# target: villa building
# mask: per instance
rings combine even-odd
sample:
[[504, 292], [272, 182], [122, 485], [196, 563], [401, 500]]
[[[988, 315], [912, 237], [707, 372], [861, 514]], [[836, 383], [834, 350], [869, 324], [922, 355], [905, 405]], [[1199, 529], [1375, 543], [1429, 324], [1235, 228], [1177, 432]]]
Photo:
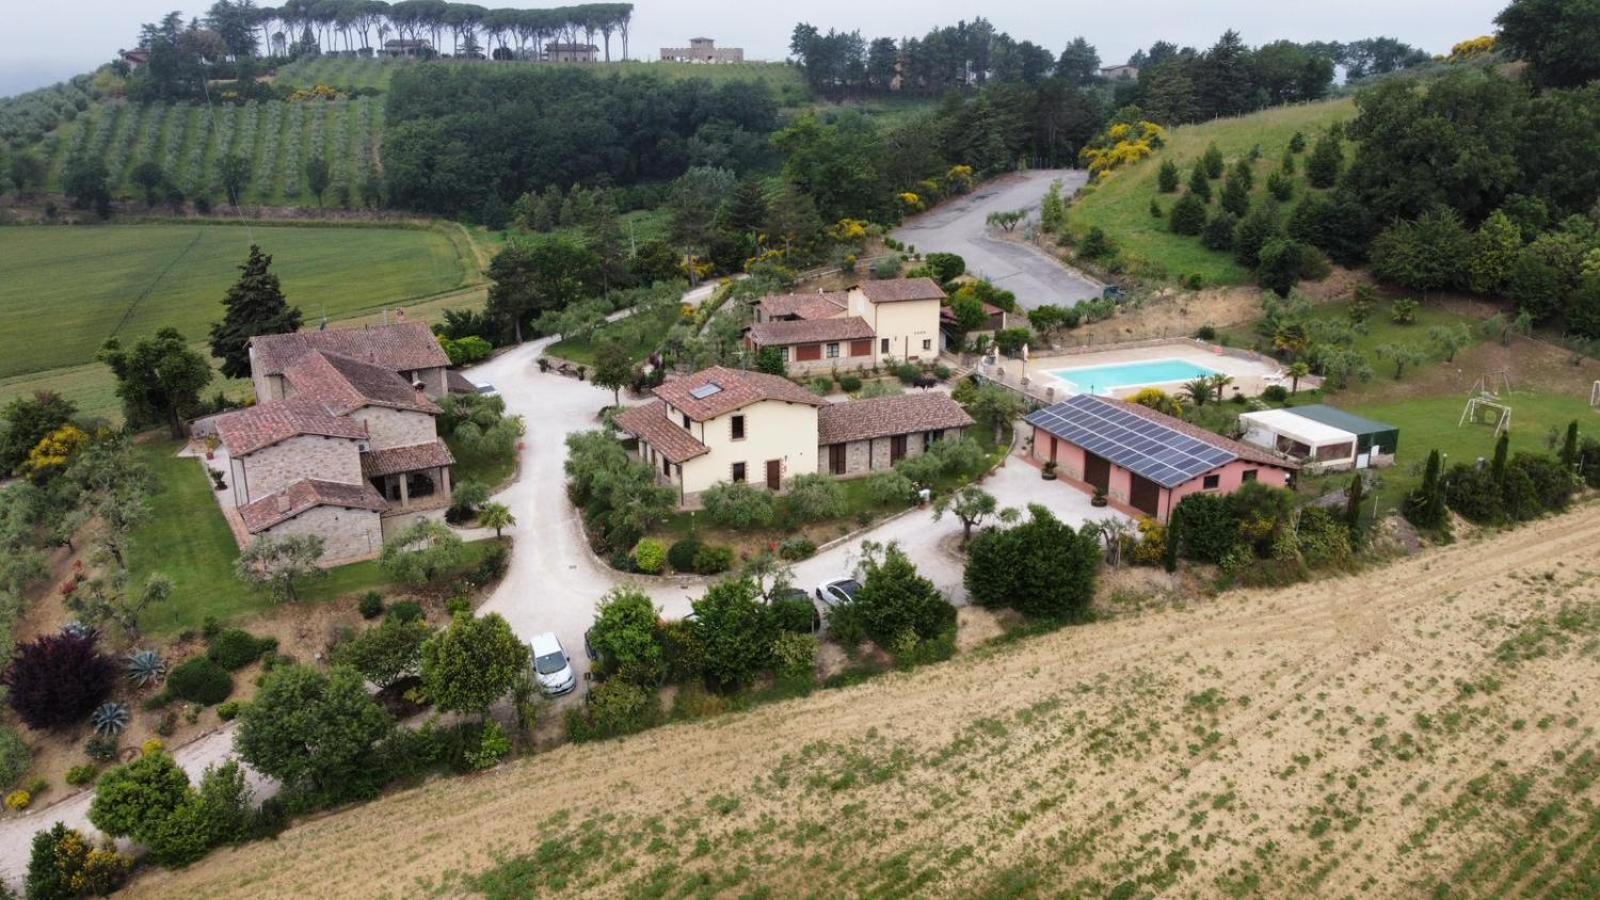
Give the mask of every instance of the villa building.
[[615, 418], [617, 426], [637, 441], [638, 457], [656, 472], [659, 482], [677, 487], [682, 502], [693, 506], [700, 493], [720, 482], [750, 482], [776, 492], [784, 490], [796, 475], [811, 473], [851, 476], [889, 467], [902, 458], [917, 455], [940, 440], [958, 438], [973, 421], [947, 394], [931, 393], [831, 403], [784, 378], [763, 373], [715, 367], [657, 386], [654, 401], [627, 410]]
[[257, 336], [249, 346], [258, 404], [217, 418], [214, 423], [229, 475], [232, 524], [242, 544], [259, 537], [309, 533], [324, 537], [327, 560], [341, 562], [375, 556], [386, 539], [420, 517], [439, 518], [449, 503], [453, 457], [436, 432], [435, 419], [442, 411], [435, 401], [446, 393], [448, 359], [425, 325], [404, 323], [379, 327]]
[[1287, 486], [1298, 469], [1297, 463], [1255, 447], [1225, 438], [1175, 418], [1138, 405], [1107, 397], [1080, 393], [1063, 402], [1032, 412], [1024, 420], [1032, 429], [1030, 457], [1040, 465], [1053, 464], [1058, 479], [1080, 489], [1104, 496], [1112, 506], [1133, 515], [1145, 515], [1165, 523], [1178, 503], [1188, 494], [1200, 492], [1230, 493], [1255, 480], [1276, 487]]
[[663, 61], [668, 61], [715, 64], [739, 63], [744, 61], [743, 48], [716, 48], [714, 39], [706, 37], [694, 37], [689, 40], [689, 48], [661, 48], [659, 58]]
[[591, 44], [552, 42], [545, 44], [547, 62], [570, 63], [575, 62], [590, 63], [598, 61], [599, 46]]
[[941, 307], [946, 295], [936, 282], [926, 277], [867, 281], [842, 293], [790, 294], [764, 298], [756, 305], [756, 322], [746, 334], [746, 345], [754, 351], [776, 348], [789, 368], [797, 373], [864, 370], [892, 361], [933, 360], [940, 351]]

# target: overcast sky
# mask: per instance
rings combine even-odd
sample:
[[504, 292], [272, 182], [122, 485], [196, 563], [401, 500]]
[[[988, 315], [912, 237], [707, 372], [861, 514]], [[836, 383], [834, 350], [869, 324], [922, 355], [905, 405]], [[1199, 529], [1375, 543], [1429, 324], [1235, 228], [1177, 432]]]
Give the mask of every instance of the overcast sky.
[[[629, 47], [634, 58], [649, 58], [662, 46], [681, 46], [690, 35], [710, 35], [723, 45], [745, 47], [747, 58], [783, 60], [793, 25], [802, 19], [820, 28], [859, 29], [866, 37], [920, 35], [932, 27], [984, 14], [998, 30], [1058, 50], [1079, 33], [1096, 45], [1105, 64], [1122, 61], [1137, 48], [1161, 39], [1204, 48], [1228, 27], [1238, 28], [1251, 46], [1282, 38], [1297, 40], [1350, 40], [1378, 35], [1394, 36], [1437, 54], [1461, 39], [1492, 32], [1492, 19], [1507, 0], [1348, 0], [1312, 3], [1301, 0], [1134, 0], [1045, 4], [1035, 0], [986, 0], [980, 3], [933, 0], [866, 3], [855, 0], [810, 0], [781, 4], [764, 0], [642, 0], [636, 3]], [[210, 0], [191, 0], [192, 6], [175, 6], [172, 0], [57, 0], [51, 4], [7, 0], [6, 28], [0, 30], [0, 97], [39, 87], [91, 69], [134, 43], [139, 25], [178, 7], [187, 15], [202, 14]], [[545, 6], [525, 0], [479, 0], [484, 6]]]

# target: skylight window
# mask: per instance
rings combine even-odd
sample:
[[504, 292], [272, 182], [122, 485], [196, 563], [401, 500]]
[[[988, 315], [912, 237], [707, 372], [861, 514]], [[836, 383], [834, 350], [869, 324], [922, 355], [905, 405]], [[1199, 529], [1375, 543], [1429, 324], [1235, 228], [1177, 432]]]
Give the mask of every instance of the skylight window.
[[693, 398], [699, 400], [704, 400], [721, 392], [722, 388], [717, 383], [708, 383], [700, 387], [693, 389], [690, 393]]

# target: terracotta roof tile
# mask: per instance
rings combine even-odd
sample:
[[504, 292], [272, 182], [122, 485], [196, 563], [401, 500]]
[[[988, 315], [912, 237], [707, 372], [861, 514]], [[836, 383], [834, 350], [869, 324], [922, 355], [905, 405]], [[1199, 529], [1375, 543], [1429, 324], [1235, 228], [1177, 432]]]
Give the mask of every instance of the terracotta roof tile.
[[815, 293], [795, 293], [769, 296], [761, 299], [758, 303], [765, 317], [771, 319], [792, 316], [808, 320], [842, 316], [846, 309], [846, 294], [842, 292], [819, 292]]
[[763, 400], [773, 400], [821, 407], [825, 402], [809, 391], [781, 377], [763, 373], [730, 369], [718, 366], [706, 369], [684, 378], [672, 380], [654, 389], [653, 393], [676, 409], [688, 414], [692, 420], [704, 421]]
[[946, 394], [930, 392], [849, 401], [825, 406], [818, 411], [818, 445], [827, 445], [895, 435], [967, 427], [975, 422], [961, 406]]
[[295, 360], [312, 351], [330, 352], [375, 364], [396, 372], [449, 366], [449, 359], [428, 327], [421, 323], [403, 323], [391, 325], [255, 336], [251, 340], [256, 375], [279, 375]]
[[382, 512], [388, 510], [388, 505], [370, 484], [354, 484], [307, 479], [292, 484], [280, 491], [259, 499], [239, 508], [239, 513], [249, 533], [256, 534], [319, 506], [325, 505]]
[[942, 299], [947, 296], [937, 283], [930, 278], [918, 278], [878, 280], [864, 282], [856, 286], [871, 302], [880, 303], [935, 299]]
[[346, 415], [368, 404], [438, 414], [440, 408], [393, 370], [330, 352], [313, 352], [301, 356], [287, 367], [282, 374], [298, 395], [316, 398], [333, 414]]
[[455, 461], [444, 441], [435, 441], [428, 443], [369, 451], [361, 455], [362, 474], [368, 478], [438, 467], [453, 465]]
[[230, 456], [243, 457], [292, 437], [303, 435], [317, 435], [336, 438], [363, 439], [368, 436], [364, 423], [332, 414], [319, 402], [309, 397], [295, 397], [286, 400], [270, 402], [219, 416], [215, 421], [217, 433]]
[[678, 464], [709, 452], [708, 448], [678, 424], [666, 419], [666, 404], [659, 399], [640, 406], [631, 408], [618, 415], [615, 420], [618, 427], [653, 447], [670, 461]]
[[769, 321], [756, 324], [749, 329], [749, 337], [757, 346], [779, 346], [810, 343], [868, 339], [875, 338], [875, 333], [870, 324], [859, 316], [821, 319]]

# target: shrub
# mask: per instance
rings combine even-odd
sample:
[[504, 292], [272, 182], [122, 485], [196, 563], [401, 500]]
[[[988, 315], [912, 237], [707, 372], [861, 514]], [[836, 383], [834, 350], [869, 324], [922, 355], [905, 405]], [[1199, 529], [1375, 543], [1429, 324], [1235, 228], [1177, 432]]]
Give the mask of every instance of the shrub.
[[778, 629], [788, 632], [807, 634], [813, 632], [816, 619], [816, 608], [810, 600], [797, 597], [792, 599], [777, 600], [770, 604], [773, 618]]
[[0, 725], [0, 791], [15, 784], [28, 769], [31, 764], [31, 754], [27, 745], [19, 733], [13, 728]]
[[103, 735], [96, 735], [88, 740], [85, 746], [85, 753], [90, 759], [102, 762], [112, 761], [118, 757], [120, 752], [119, 743], [115, 736]]
[[1093, 596], [1100, 557], [1099, 539], [1092, 532], [1076, 532], [1040, 505], [1031, 505], [1029, 521], [1005, 530], [986, 530], [970, 543], [964, 581], [975, 602], [987, 607], [1008, 606], [1028, 616], [1067, 620], [1083, 616]]
[[643, 685], [658, 685], [666, 676], [665, 652], [658, 634], [659, 613], [651, 599], [637, 590], [618, 588], [607, 594], [600, 602], [593, 625], [586, 638], [597, 657], [594, 668], [598, 676], [605, 678], [615, 676]]
[[1078, 253], [1081, 257], [1092, 260], [1101, 259], [1115, 253], [1116, 249], [1113, 242], [1098, 225], [1090, 228], [1078, 245]]
[[872, 277], [880, 280], [896, 278], [899, 273], [902, 263], [901, 257], [892, 254], [874, 262], [871, 267]]
[[276, 638], [257, 638], [242, 629], [226, 629], [210, 642], [207, 657], [228, 671], [236, 671], [256, 661], [263, 655], [276, 649], [278, 644]]
[[1452, 466], [1445, 481], [1445, 497], [1448, 507], [1470, 521], [1478, 523], [1492, 523], [1499, 520], [1503, 513], [1500, 491], [1489, 471], [1468, 463], [1459, 463]]
[[675, 683], [698, 678], [702, 675], [705, 665], [705, 650], [691, 622], [680, 620], [672, 620], [661, 625], [659, 635], [666, 667], [666, 680]]
[[234, 720], [245, 705], [244, 701], [236, 700], [229, 700], [218, 705], [216, 709], [219, 720], [226, 722]]
[[782, 542], [779, 546], [778, 553], [779, 557], [787, 561], [799, 561], [809, 558], [816, 553], [817, 547], [814, 542], [804, 538], [791, 538]]
[[841, 375], [838, 380], [840, 389], [847, 393], [853, 394], [862, 390], [862, 381], [858, 376], [852, 375]]
[[363, 619], [372, 620], [384, 612], [385, 605], [382, 595], [375, 591], [369, 591], [359, 600], [358, 609]]
[[90, 634], [63, 632], [44, 636], [18, 647], [0, 682], [9, 689], [9, 703], [24, 723], [34, 729], [55, 728], [80, 722], [109, 696], [116, 676], [116, 664], [98, 651], [97, 638]]
[[131, 653], [125, 660], [128, 678], [141, 688], [148, 687], [160, 681], [166, 674], [166, 663], [155, 650], [143, 649]]
[[813, 379], [810, 387], [813, 393], [819, 396], [825, 397], [832, 393], [834, 383], [831, 377], [820, 377]]
[[405, 677], [419, 674], [422, 644], [432, 635], [432, 629], [423, 621], [390, 618], [336, 648], [332, 655], [335, 664], [350, 666], [380, 688], [386, 687]]
[[965, 261], [961, 256], [951, 253], [933, 252], [927, 254], [924, 261], [927, 268], [933, 272], [936, 279], [942, 283], [949, 282], [965, 273]]
[[7, 808], [19, 812], [25, 810], [31, 806], [32, 800], [32, 796], [27, 790], [18, 790], [8, 793], [5, 797], [4, 802]]
[[1283, 403], [1287, 402], [1289, 395], [1288, 389], [1281, 385], [1270, 385], [1263, 389], [1261, 397], [1264, 400], [1271, 403]]
[[1214, 494], [1190, 494], [1181, 501], [1173, 515], [1177, 523], [1171, 529], [1179, 533], [1180, 552], [1186, 558], [1211, 563], [1220, 563], [1238, 541], [1239, 521], [1224, 497]]
[[1221, 210], [1209, 219], [1203, 229], [1201, 236], [1203, 246], [1211, 250], [1228, 253], [1233, 249], [1239, 219], [1232, 211]]
[[661, 573], [666, 563], [666, 547], [662, 542], [652, 539], [642, 539], [635, 547], [632, 554], [633, 565], [639, 572], [653, 575]]
[[845, 501], [843, 489], [839, 482], [828, 476], [818, 473], [809, 473], [796, 476], [792, 481], [789, 493], [785, 499], [787, 507], [797, 522], [811, 522], [841, 516], [845, 510]]
[[638, 732], [654, 726], [661, 718], [659, 695], [652, 689], [641, 687], [620, 679], [612, 679], [593, 687], [587, 706], [569, 709], [567, 716], [567, 736], [575, 742], [601, 740]]
[[233, 687], [232, 678], [227, 669], [208, 657], [195, 657], [178, 666], [169, 676], [167, 690], [172, 696], [204, 706], [209, 706], [222, 702], [231, 694]]
[[1204, 229], [1207, 221], [1205, 203], [1193, 194], [1184, 194], [1173, 206], [1168, 216], [1169, 228], [1173, 233], [1183, 235], [1200, 235]]
[[101, 778], [88, 814], [91, 822], [103, 832], [114, 837], [127, 837], [147, 845], [154, 840], [165, 820], [188, 799], [191, 792], [189, 778], [170, 755], [162, 750], [145, 753], [129, 764], [111, 769]]
[[703, 545], [695, 554], [693, 562], [693, 571], [702, 575], [711, 575], [723, 573], [732, 568], [734, 557], [733, 549], [725, 546]]
[[64, 779], [67, 784], [76, 787], [81, 787], [93, 783], [99, 775], [99, 768], [92, 764], [82, 764], [71, 768], [66, 772]]
[[816, 638], [809, 634], [786, 631], [775, 638], [772, 645], [771, 655], [775, 672], [780, 681], [792, 684], [796, 683], [809, 684], [815, 679], [818, 642]]
[[772, 523], [775, 512], [773, 495], [746, 482], [719, 482], [702, 492], [702, 500], [706, 517], [713, 523], [724, 527], [742, 530], [767, 527]]
[[908, 362], [906, 363], [901, 363], [895, 367], [894, 374], [901, 383], [908, 386], [915, 384], [922, 376], [922, 371], [917, 365]]
[[929, 580], [919, 575], [915, 567], [898, 547], [892, 544], [884, 549], [882, 560], [869, 556], [863, 563], [866, 573], [862, 589], [852, 601], [836, 607], [829, 623], [842, 617], [849, 623], [846, 629], [855, 628], [884, 649], [902, 648], [908, 639], [913, 644], [933, 640], [955, 629], [956, 611]]
[[404, 623], [422, 620], [424, 618], [423, 611], [420, 605], [413, 601], [400, 601], [389, 605], [386, 618]]
[[703, 546], [697, 538], [687, 537], [677, 541], [670, 546], [667, 552], [667, 561], [673, 570], [680, 573], [689, 573], [695, 571], [695, 560]]
[[468, 753], [467, 761], [474, 771], [485, 771], [497, 765], [510, 754], [511, 748], [510, 740], [503, 729], [497, 722], [490, 720], [482, 728], [477, 747]]
[[695, 616], [692, 625], [704, 650], [704, 670], [713, 689], [737, 688], [747, 684], [769, 666], [772, 641], [779, 631], [770, 609], [761, 602], [759, 586], [752, 578], [722, 581], [712, 586], [702, 598], [693, 604]]

